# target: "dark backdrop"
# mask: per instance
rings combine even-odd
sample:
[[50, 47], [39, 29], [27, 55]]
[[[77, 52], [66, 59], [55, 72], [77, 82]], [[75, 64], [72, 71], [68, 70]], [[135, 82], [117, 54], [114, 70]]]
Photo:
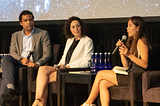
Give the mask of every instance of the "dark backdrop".
[[[117, 40], [122, 38], [122, 36], [126, 34], [126, 30], [128, 18], [111, 18], [107, 19], [85, 19], [84, 22], [86, 23], [87, 29], [87, 35], [93, 39], [95, 50], [95, 52], [103, 52], [101, 53], [107, 52], [111, 52], [114, 50]], [[51, 43], [54, 44], [61, 44], [61, 47], [64, 48], [66, 40], [63, 34], [63, 27], [65, 20], [54, 20], [52, 21], [36, 21], [35, 23], [35, 27], [41, 28], [47, 30], [49, 33], [51, 39]], [[22, 30], [22, 28], [19, 24], [19, 22], [0, 22], [0, 53], [8, 53], [9, 51], [10, 42], [11, 38], [11, 34], [15, 32], [16, 31]], [[147, 28], [149, 33], [149, 38], [151, 43], [160, 43], [160, 17], [146, 17], [144, 18], [147, 24]], [[116, 51], [114, 55], [112, 55], [112, 65], [121, 65], [118, 53]], [[61, 55], [62, 53], [64, 51], [61, 51]]]

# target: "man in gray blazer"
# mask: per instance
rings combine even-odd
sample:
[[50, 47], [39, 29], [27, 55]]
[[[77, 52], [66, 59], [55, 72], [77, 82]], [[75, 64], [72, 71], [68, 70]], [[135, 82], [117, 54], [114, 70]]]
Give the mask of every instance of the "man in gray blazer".
[[[48, 32], [44, 30], [34, 27], [34, 18], [33, 13], [27, 10], [23, 10], [25, 11], [22, 11], [19, 17], [20, 24], [23, 28], [23, 30], [21, 31], [16, 32], [13, 34], [12, 35], [10, 47], [10, 54], [6, 56], [4, 56], [3, 61], [2, 69], [3, 73], [2, 76], [1, 89], [0, 93], [1, 93], [0, 101], [2, 104], [2, 106], [5, 106], [6, 103], [5, 102], [17, 100], [18, 98], [18, 94], [15, 89], [15, 81], [18, 75], [18, 69], [23, 66], [30, 67], [37, 67], [45, 64], [50, 61], [52, 55], [51, 51], [51, 47], [50, 38]], [[3, 104], [2, 102], [3, 100]]]

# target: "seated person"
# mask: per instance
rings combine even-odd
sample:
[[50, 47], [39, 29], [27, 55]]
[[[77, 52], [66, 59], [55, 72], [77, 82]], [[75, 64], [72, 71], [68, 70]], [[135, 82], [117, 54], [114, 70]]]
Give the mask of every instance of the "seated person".
[[[43, 65], [50, 61], [52, 56], [50, 38], [48, 32], [44, 30], [34, 27], [34, 18], [33, 13], [27, 10], [25, 10], [20, 13], [19, 18], [20, 24], [23, 28], [23, 30], [22, 31], [18, 31], [13, 34], [12, 35], [9, 55], [4, 56], [3, 59], [2, 69], [3, 73], [2, 76], [1, 89], [0, 91], [1, 95], [0, 100], [0, 104], [2, 104], [2, 106], [8, 106], [9, 101], [11, 103], [18, 99], [18, 93], [14, 90], [16, 90], [15, 83], [19, 74], [19, 68], [22, 67], [31, 67]], [[32, 51], [30, 50], [33, 50], [32, 56], [27, 58], [28, 54]]]
[[[66, 22], [64, 26], [64, 35], [66, 36], [67, 40], [63, 54], [63, 55], [58, 65], [61, 68], [59, 69], [70, 68], [85, 68], [90, 66], [91, 53], [93, 53], [93, 43], [92, 39], [85, 35], [85, 29], [83, 21], [80, 18], [76, 17], [72, 16], [74, 17], [70, 17]], [[48, 93], [48, 83], [55, 81], [56, 81], [57, 69], [53, 67], [49, 66], [41, 66], [38, 71], [38, 73], [36, 83], [36, 91], [35, 100], [32, 106], [46, 106], [47, 97]]]
[[[130, 18], [128, 22], [127, 33], [128, 31], [128, 37], [126, 45], [126, 47], [121, 40], [118, 41], [116, 45], [119, 46], [119, 52], [121, 59], [121, 61], [124, 67], [132, 67], [127, 71], [133, 73], [137, 71], [140, 72], [144, 72], [145, 70], [148, 66], [148, 57], [150, 46], [150, 44], [147, 37], [145, 36], [147, 35], [145, 27], [145, 22], [141, 17], [137, 16], [134, 16]], [[109, 106], [110, 98], [109, 90], [108, 89], [113, 86], [118, 86], [125, 85], [129, 84], [129, 76], [118, 74], [117, 74], [112, 70], [103, 70], [98, 72], [94, 81], [90, 94], [88, 98], [81, 106], [94, 106], [96, 105], [92, 104], [98, 95], [99, 93], [100, 95], [101, 105], [104, 106]], [[132, 61], [132, 65], [130, 64]], [[130, 60], [130, 62], [127, 61]]]

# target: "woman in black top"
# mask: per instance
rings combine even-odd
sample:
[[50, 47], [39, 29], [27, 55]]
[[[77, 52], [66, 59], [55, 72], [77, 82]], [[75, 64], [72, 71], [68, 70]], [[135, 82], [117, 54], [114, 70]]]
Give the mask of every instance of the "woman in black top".
[[[128, 22], [127, 33], [128, 33], [128, 37], [127, 41], [126, 46], [119, 40], [116, 44], [118, 47], [119, 45], [119, 52], [123, 66], [128, 68], [131, 67], [129, 71], [129, 72], [140, 71], [145, 71], [145, 70], [148, 66], [148, 52], [150, 48], [150, 45], [148, 40], [146, 36], [145, 22], [141, 17], [137, 16], [134, 16], [130, 18]], [[113, 72], [115, 71], [112, 70], [102, 70], [97, 73], [95, 80], [93, 84], [92, 89], [88, 98], [81, 106], [94, 106], [96, 105], [92, 104], [100, 92], [100, 98], [102, 106], [109, 106], [110, 99], [109, 95], [109, 91], [108, 88], [109, 88], [116, 85], [127, 85], [129, 76], [119, 75]], [[132, 65], [130, 64], [133, 63]], [[131, 61], [128, 61], [129, 60]]]

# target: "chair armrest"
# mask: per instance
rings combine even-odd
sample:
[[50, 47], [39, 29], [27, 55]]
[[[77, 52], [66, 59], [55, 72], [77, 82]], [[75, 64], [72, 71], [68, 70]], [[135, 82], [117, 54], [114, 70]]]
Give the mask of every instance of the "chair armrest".
[[130, 72], [129, 74], [130, 78], [129, 81], [130, 79], [129, 83], [130, 81], [129, 86], [129, 93], [130, 97], [134, 99], [138, 99], [141, 100], [142, 98], [142, 73], [144, 72]]
[[56, 94], [60, 94], [61, 92], [61, 76], [60, 75], [61, 71], [59, 70], [57, 70], [57, 74], [56, 81], [52, 82], [49, 83], [49, 88], [48, 86], [50, 94], [55, 93]]
[[30, 85], [33, 80], [36, 80], [37, 72], [38, 72], [38, 68], [34, 67], [22, 67], [20, 68], [19, 69], [19, 81], [18, 82], [19, 86], [18, 90], [19, 88], [19, 92], [27, 92], [31, 85]]
[[20, 67], [19, 70], [19, 79], [18, 83], [19, 85], [19, 89], [18, 87], [19, 92], [27, 92], [28, 88], [27, 90], [27, 68], [29, 67]]
[[32, 81], [35, 81], [37, 76], [38, 70], [38, 68], [36, 67], [28, 67], [28, 70], [27, 77], [28, 75], [27, 80], [28, 90], [32, 89], [31, 88]]
[[142, 91], [144, 95], [146, 91], [151, 88], [160, 86], [160, 83], [158, 83], [160, 80], [160, 71], [156, 70], [158, 71], [147, 71], [143, 73], [142, 78]]

